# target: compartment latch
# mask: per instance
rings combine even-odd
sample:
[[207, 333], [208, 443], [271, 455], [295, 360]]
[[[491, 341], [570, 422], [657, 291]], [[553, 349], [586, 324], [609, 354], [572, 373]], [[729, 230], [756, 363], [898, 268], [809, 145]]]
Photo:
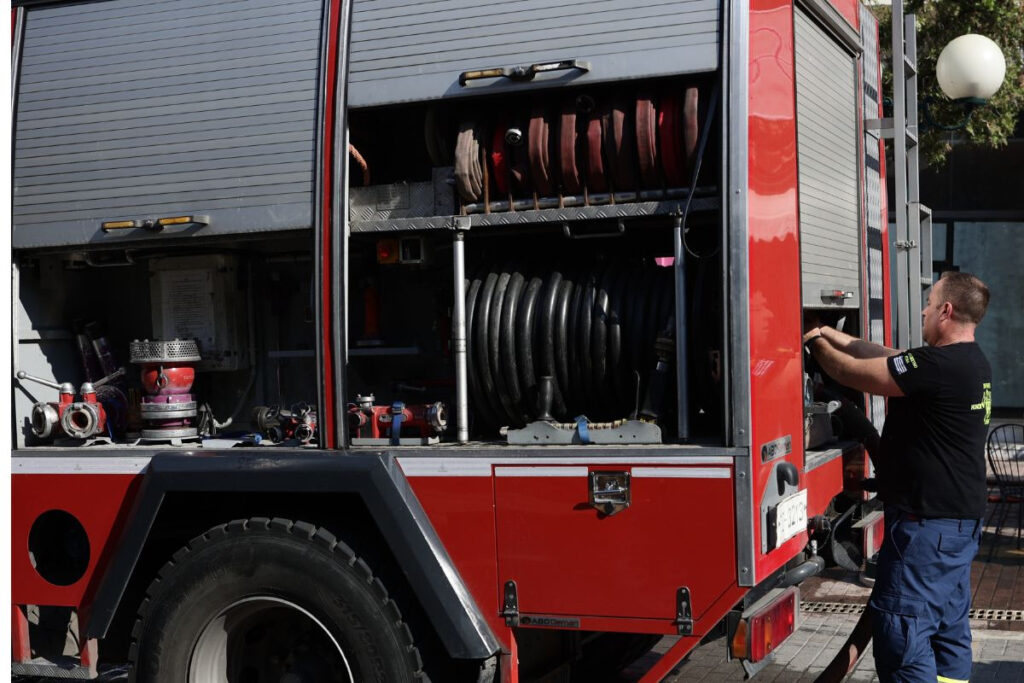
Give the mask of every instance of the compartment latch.
[[503, 608], [500, 614], [505, 620], [507, 626], [511, 627], [515, 627], [519, 625], [519, 616], [517, 586], [514, 580], [505, 581], [503, 594], [504, 592]]
[[692, 610], [690, 592], [688, 588], [684, 586], [677, 589], [676, 604], [676, 618], [674, 622], [677, 627], [679, 635], [692, 635], [693, 631], [693, 625]]
[[590, 487], [589, 505], [605, 515], [611, 516], [629, 507], [631, 501], [630, 484], [631, 474], [626, 471], [593, 471], [589, 473]]

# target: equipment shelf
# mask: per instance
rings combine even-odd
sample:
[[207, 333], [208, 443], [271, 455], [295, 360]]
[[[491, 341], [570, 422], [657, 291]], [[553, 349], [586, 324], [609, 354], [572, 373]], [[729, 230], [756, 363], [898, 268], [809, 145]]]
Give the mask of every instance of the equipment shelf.
[[[616, 219], [681, 214], [685, 208], [686, 196], [678, 199], [672, 199], [584, 206], [571, 206], [450, 216], [438, 216], [350, 221], [350, 233], [399, 232], [465, 229], [479, 227], [498, 227], [550, 223], [568, 223], [582, 221]], [[689, 208], [690, 213], [713, 211], [720, 207], [719, 196], [699, 196], [695, 194]], [[629, 199], [635, 198], [635, 193], [629, 193]]]

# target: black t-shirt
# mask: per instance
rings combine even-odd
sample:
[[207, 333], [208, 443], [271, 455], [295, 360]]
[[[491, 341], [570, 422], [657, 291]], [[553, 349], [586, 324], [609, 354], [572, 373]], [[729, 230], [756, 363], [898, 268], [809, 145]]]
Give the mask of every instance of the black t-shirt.
[[891, 398], [880, 445], [884, 467], [879, 473], [879, 495], [886, 503], [922, 517], [979, 518], [984, 517], [987, 494], [985, 459], [985, 446], [991, 410], [991, 371], [989, 363], [976, 342], [965, 342], [936, 347], [915, 348], [888, 358], [888, 369], [905, 396]]

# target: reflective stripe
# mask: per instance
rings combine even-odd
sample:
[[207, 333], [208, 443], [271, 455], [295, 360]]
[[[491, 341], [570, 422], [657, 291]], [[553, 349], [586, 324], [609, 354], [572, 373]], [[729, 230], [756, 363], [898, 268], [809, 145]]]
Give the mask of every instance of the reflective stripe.
[[402, 457], [397, 459], [404, 473], [408, 477], [430, 476], [435, 477], [490, 477], [492, 473], [492, 466], [490, 461], [480, 461], [468, 458], [459, 459], [451, 458], [431, 458], [421, 459], [414, 457]]
[[666, 467], [633, 467], [631, 471], [633, 477], [638, 478], [721, 478], [728, 479], [731, 475], [731, 470], [727, 468], [683, 467], [670, 468]]
[[11, 471], [13, 475], [33, 474], [139, 474], [147, 468], [150, 458], [145, 456], [135, 457], [105, 456], [77, 456], [73, 457], [27, 456], [18, 455], [11, 458]]
[[[482, 456], [460, 457], [441, 457], [403, 456], [397, 458], [406, 477], [439, 476], [491, 477], [491, 466], [510, 465], [527, 465], [598, 466], [615, 465], [628, 468], [647, 467], [659, 465], [689, 466], [700, 465], [733, 465], [734, 457], [728, 455], [706, 456], [685, 455], [644, 457], [640, 459], [635, 456], [583, 456], [569, 457], [552, 455], [541, 457], [486, 457]], [[709, 468], [716, 471], [716, 476], [728, 477], [730, 470], [726, 469], [719, 473], [716, 468]], [[689, 473], [677, 476], [696, 476]]]
[[588, 468], [584, 466], [578, 467], [496, 467], [493, 474], [497, 477], [576, 477], [585, 478], [588, 474]]
[[938, 683], [969, 683], [969, 679], [957, 679], [946, 677], [939, 675], [937, 678]]

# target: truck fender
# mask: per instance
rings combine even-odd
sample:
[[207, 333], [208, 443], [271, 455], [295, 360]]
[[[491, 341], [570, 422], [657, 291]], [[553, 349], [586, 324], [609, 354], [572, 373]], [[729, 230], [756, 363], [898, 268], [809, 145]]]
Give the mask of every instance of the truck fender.
[[220, 452], [210, 454], [158, 453], [151, 459], [110, 564], [99, 583], [89, 610], [87, 638], [105, 638], [166, 496], [175, 493], [342, 493], [358, 495], [372, 516], [396, 560], [400, 563], [412, 588], [451, 658], [484, 660], [500, 651], [500, 644], [484, 618], [393, 456], [378, 453], [356, 454], [323, 454], [276, 451], [272, 454]]

